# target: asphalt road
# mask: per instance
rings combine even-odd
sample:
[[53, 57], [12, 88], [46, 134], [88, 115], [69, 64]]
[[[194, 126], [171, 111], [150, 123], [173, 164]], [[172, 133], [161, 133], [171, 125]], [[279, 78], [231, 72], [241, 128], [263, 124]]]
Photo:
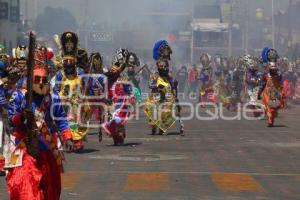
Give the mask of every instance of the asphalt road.
[[[266, 127], [266, 122], [261, 120], [255, 121], [240, 120], [228, 121], [224, 120], [202, 121], [196, 119], [185, 121], [186, 136], [182, 137], [177, 134], [176, 127], [170, 131], [169, 136], [152, 136], [145, 117], [137, 121], [131, 121], [128, 125], [128, 137], [124, 146], [118, 147], [113, 146], [110, 138], [104, 137], [103, 143], [98, 143], [97, 136], [91, 132], [84, 152], [80, 154], [68, 154], [65, 166], [66, 172], [63, 176], [63, 191], [61, 199], [66, 200], [181, 200], [257, 200], [293, 200], [300, 199], [300, 123], [299, 119], [300, 107], [295, 105], [293, 108], [282, 112], [276, 122], [277, 126], [273, 128]], [[8, 200], [4, 178], [0, 176], [0, 200]]]

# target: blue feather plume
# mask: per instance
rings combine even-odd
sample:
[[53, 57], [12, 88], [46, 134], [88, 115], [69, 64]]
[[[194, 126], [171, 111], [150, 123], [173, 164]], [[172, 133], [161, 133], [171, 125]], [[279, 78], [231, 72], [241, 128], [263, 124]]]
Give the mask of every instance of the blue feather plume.
[[160, 57], [159, 49], [163, 46], [168, 45], [168, 42], [165, 40], [160, 40], [156, 42], [153, 49], [153, 58], [156, 60], [158, 60]]
[[268, 58], [267, 54], [270, 49], [268, 47], [264, 47], [266, 48], [263, 48], [261, 56], [262, 58], [263, 63], [267, 63], [268, 62]]

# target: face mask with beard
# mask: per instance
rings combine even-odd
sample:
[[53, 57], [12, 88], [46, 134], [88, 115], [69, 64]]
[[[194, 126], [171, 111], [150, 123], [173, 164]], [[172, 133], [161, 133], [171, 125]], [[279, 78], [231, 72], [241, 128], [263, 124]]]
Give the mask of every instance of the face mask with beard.
[[269, 72], [271, 76], [279, 75], [278, 74], [278, 68], [276, 67], [276, 63], [272, 62], [270, 62], [269, 65]]
[[46, 95], [49, 91], [50, 87], [49, 89], [49, 84], [45, 85], [46, 84], [33, 84], [33, 91], [38, 94], [41, 95]]
[[158, 69], [159, 75], [162, 76], [167, 77], [169, 74], [169, 69]]
[[270, 69], [269, 72], [271, 76], [275, 76], [278, 75], [278, 69]]
[[65, 59], [63, 62], [64, 71], [66, 75], [75, 75], [76, 73], [76, 64], [74, 59]]
[[75, 75], [76, 74], [76, 70], [75, 66], [68, 66], [70, 67], [65, 67], [64, 70], [65, 74], [68, 75]]
[[168, 62], [164, 60], [159, 60], [157, 63], [158, 71], [160, 76], [162, 76], [167, 77], [169, 74], [169, 69]]
[[95, 71], [95, 72], [100, 73], [104, 72], [103, 71], [101, 59], [95, 58], [93, 61], [93, 67]]
[[33, 91], [39, 95], [46, 95], [49, 91], [48, 73], [47, 72], [45, 69], [41, 69], [39, 68], [34, 70], [34, 74], [33, 79], [34, 77], [33, 84]]

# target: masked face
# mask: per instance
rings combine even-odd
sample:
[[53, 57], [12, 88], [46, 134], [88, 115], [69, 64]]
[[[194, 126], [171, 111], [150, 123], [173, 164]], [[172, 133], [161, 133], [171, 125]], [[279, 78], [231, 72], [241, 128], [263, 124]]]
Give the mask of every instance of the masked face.
[[26, 60], [17, 60], [19, 61], [15, 62], [14, 67], [18, 68], [18, 72], [19, 70], [21, 74], [26, 74], [27, 72], [27, 65]]
[[209, 66], [209, 61], [210, 63], [208, 55], [205, 54], [201, 56], [200, 60], [202, 65], [206, 67]]
[[134, 76], [135, 72], [134, 67], [132, 66], [128, 66], [128, 76]]
[[269, 72], [271, 76], [277, 75], [278, 73], [278, 68], [277, 68], [275, 63], [274, 62], [270, 62], [269, 65]]
[[215, 62], [217, 66], [221, 66], [221, 58], [219, 57], [218, 56], [215, 60]]
[[76, 73], [76, 63], [74, 58], [66, 58], [68, 59], [64, 59], [63, 62], [64, 71], [66, 75], [75, 75]]
[[103, 71], [102, 67], [102, 63], [100, 58], [95, 58], [93, 61], [93, 66], [96, 72], [102, 72]]
[[169, 45], [165, 45], [161, 47], [159, 51], [160, 51], [160, 56], [165, 59], [170, 60], [170, 57], [172, 53], [171, 47]]
[[249, 71], [253, 73], [257, 72], [258, 71], [258, 67], [254, 65], [250, 65], [252, 66], [249, 66]]
[[122, 72], [121, 67], [117, 66], [118, 65], [113, 65], [110, 70], [111, 72], [116, 74], [117, 73], [121, 73]]
[[271, 76], [274, 76], [278, 74], [278, 69], [275, 69], [273, 68], [269, 70]]
[[278, 58], [278, 55], [276, 50], [272, 49], [270, 49], [267, 54], [267, 55], [269, 62], [273, 62], [276, 63]]
[[168, 62], [164, 60], [159, 60], [157, 63], [158, 71], [160, 76], [168, 76], [169, 72], [169, 69]]
[[48, 78], [48, 74], [46, 70], [41, 68], [37, 68], [39, 69], [35, 69], [33, 73], [33, 91], [38, 94], [41, 95], [46, 95], [49, 91], [49, 85]]

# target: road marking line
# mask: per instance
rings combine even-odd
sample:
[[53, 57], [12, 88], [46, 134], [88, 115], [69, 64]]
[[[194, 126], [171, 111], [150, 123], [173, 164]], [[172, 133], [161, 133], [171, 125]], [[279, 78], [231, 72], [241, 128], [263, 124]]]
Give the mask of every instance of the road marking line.
[[75, 187], [79, 182], [82, 174], [82, 172], [76, 171], [68, 171], [70, 172], [63, 173], [61, 177], [62, 181], [62, 188], [65, 189], [71, 189]]
[[[243, 140], [239, 138], [232, 138], [228, 139], [209, 137], [204, 138], [198, 137], [190, 137], [174, 136], [176, 137], [171, 136], [169, 137], [165, 136], [163, 137], [148, 137], [150, 138], [145, 137], [131, 138], [126, 138], [125, 144], [131, 142], [141, 141], [148, 142], [160, 142], [179, 141], [205, 141], [205, 139], [209, 140], [213, 140], [216, 142], [224, 141], [224, 140], [233, 142], [239, 140]], [[244, 142], [244, 143], [239, 145], [246, 145], [250, 146], [257, 145], [275, 146], [277, 147], [284, 148], [282, 147], [296, 148], [300, 147], [299, 143], [291, 142], [285, 142], [287, 143], [281, 142], [267, 143], [257, 142], [256, 140], [252, 140], [247, 138], [243, 138]], [[109, 138], [104, 138], [103, 141], [107, 142], [111, 142], [113, 140]], [[296, 138], [295, 137], [294, 141], [300, 139]], [[192, 135], [197, 135], [195, 134], [189, 134]]]
[[[216, 172], [210, 171], [212, 172], [206, 171], [163, 171], [151, 171], [153, 172], [146, 171], [148, 172], [142, 171], [128, 171], [130, 170], [124, 171], [112, 171], [96, 170], [92, 170], [90, 171], [82, 171], [82, 173], [87, 174], [122, 174], [141, 173], [151, 173], [170, 174], [182, 174], [201, 175], [209, 175], [217, 173], [223, 173], [221, 172]], [[242, 173], [236, 172], [225, 172], [227, 173], [237, 175], [244, 175], [246, 174], [252, 176], [280, 176], [295, 177], [299, 176], [300, 178], [300, 174], [294, 173], [262, 173], [248, 172], [250, 173], [244, 172], [240, 172]]]
[[[186, 130], [184, 131], [188, 133], [190, 132], [194, 134], [195, 132], [198, 133], [215, 132], [224, 134], [224, 131], [226, 131], [226, 133], [239, 132], [247, 132], [256, 133], [261, 132], [266, 133], [270, 133], [270, 129], [256, 130], [258, 129], [226, 129], [212, 130], [203, 129], [199, 130]], [[299, 133], [295, 130], [272, 130], [272, 133]], [[170, 132], [172, 132], [171, 130]]]
[[169, 184], [169, 176], [168, 174], [158, 173], [129, 173], [127, 177], [127, 181], [126, 185], [124, 189], [126, 191], [167, 191], [170, 189]]
[[[203, 129], [196, 129], [198, 130], [192, 129], [194, 130], [185, 130], [185, 131], [187, 134], [190, 133], [192, 134], [199, 133], [215, 132], [224, 134], [224, 130], [226, 130], [227, 133], [237, 132], [241, 133], [240, 132], [260, 133], [261, 132], [266, 133], [270, 133], [270, 129], [264, 129], [260, 130], [254, 129], [217, 129], [213, 130]], [[276, 130], [272, 130], [272, 133], [280, 133], [284, 134], [285, 133], [297, 133], [299, 132], [293, 129], [286, 130], [278, 129]], [[174, 130], [172, 129], [167, 132], [169, 133], [178, 132], [178, 130], [176, 129]], [[150, 135], [150, 128], [149, 130], [145, 130], [145, 133], [149, 132]], [[97, 132], [91, 132], [89, 133], [96, 134], [97, 134]]]
[[216, 184], [218, 188], [226, 192], [242, 192], [244, 191], [262, 193], [265, 191], [261, 185], [251, 176], [247, 174], [240, 174], [220, 173], [215, 173], [211, 175], [211, 177], [212, 181]]
[[174, 155], [158, 154], [160, 155], [152, 154], [142, 154], [132, 155], [128, 154], [126, 155], [122, 154], [124, 155], [103, 155], [91, 156], [87, 157], [90, 159], [103, 160], [111, 160], [126, 161], [145, 162], [163, 161], [167, 161], [178, 160], [186, 159], [189, 158], [183, 155]]

